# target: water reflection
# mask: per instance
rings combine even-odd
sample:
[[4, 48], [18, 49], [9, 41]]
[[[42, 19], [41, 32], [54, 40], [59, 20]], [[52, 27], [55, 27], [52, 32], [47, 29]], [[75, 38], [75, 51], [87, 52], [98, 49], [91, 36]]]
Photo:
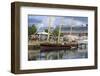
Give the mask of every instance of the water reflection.
[[79, 49], [75, 50], [63, 50], [51, 51], [47, 51], [43, 52], [45, 51], [41, 52], [40, 50], [31, 50], [30, 49], [29, 54], [28, 57], [29, 55], [28, 59], [31, 60], [51, 60], [64, 59], [77, 59], [84, 58], [88, 58], [88, 54], [87, 49]]

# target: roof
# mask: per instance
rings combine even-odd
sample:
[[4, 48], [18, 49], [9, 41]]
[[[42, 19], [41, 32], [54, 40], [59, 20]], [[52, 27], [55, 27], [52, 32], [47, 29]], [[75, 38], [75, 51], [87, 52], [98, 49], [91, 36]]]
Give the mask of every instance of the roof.
[[49, 33], [43, 32], [39, 32], [36, 34], [42, 34], [47, 35]]

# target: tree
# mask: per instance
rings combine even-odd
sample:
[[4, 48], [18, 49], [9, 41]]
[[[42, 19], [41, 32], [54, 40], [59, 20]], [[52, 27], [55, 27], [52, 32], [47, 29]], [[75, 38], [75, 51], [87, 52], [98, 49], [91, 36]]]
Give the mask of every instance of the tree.
[[32, 29], [29, 25], [28, 30], [28, 35], [31, 35], [32, 33]]
[[[59, 32], [59, 27], [56, 27], [53, 32], [52, 34], [55, 36], [58, 36]], [[60, 36], [63, 36], [63, 33], [60, 33]]]
[[53, 32], [53, 35], [58, 36], [59, 32], [59, 28], [57, 27], [56, 27]]
[[34, 23], [33, 25], [28, 27], [28, 35], [35, 34], [37, 30], [36, 26], [35, 25]]
[[48, 29], [45, 29], [45, 32], [48, 33]]
[[32, 26], [32, 29], [34, 31], [32, 31], [34, 35], [36, 33], [37, 29], [34, 23]]

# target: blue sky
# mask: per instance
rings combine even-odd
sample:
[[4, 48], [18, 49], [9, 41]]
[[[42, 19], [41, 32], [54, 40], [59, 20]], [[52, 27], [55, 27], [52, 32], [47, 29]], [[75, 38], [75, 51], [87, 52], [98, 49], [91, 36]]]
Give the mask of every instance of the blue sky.
[[[84, 27], [87, 23], [88, 25], [88, 17], [82, 17], [70, 16], [45, 16], [39, 15], [41, 16], [37, 15], [28, 15], [28, 25], [31, 26], [32, 24], [36, 24], [36, 27], [39, 28], [44, 27], [48, 27], [48, 23], [49, 21], [47, 20], [51, 17], [51, 27], [55, 27], [58, 26], [63, 23], [64, 25], [69, 26], [69, 25], [78, 26], [84, 25]], [[63, 22], [62, 23], [62, 21], [63, 21]]]

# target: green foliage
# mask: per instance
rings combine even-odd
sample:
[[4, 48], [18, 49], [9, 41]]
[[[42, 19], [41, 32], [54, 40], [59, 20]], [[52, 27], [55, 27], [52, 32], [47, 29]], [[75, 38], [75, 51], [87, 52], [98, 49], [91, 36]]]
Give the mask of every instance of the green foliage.
[[45, 32], [48, 33], [48, 29], [45, 29]]
[[53, 32], [53, 35], [58, 36], [59, 32], [59, 28], [57, 27], [56, 27]]
[[37, 30], [36, 26], [35, 25], [34, 23], [33, 25], [28, 27], [28, 35], [35, 34]]
[[[56, 27], [52, 33], [54, 36], [58, 36], [59, 32], [59, 27]], [[60, 36], [63, 36], [63, 33], [60, 33]]]

